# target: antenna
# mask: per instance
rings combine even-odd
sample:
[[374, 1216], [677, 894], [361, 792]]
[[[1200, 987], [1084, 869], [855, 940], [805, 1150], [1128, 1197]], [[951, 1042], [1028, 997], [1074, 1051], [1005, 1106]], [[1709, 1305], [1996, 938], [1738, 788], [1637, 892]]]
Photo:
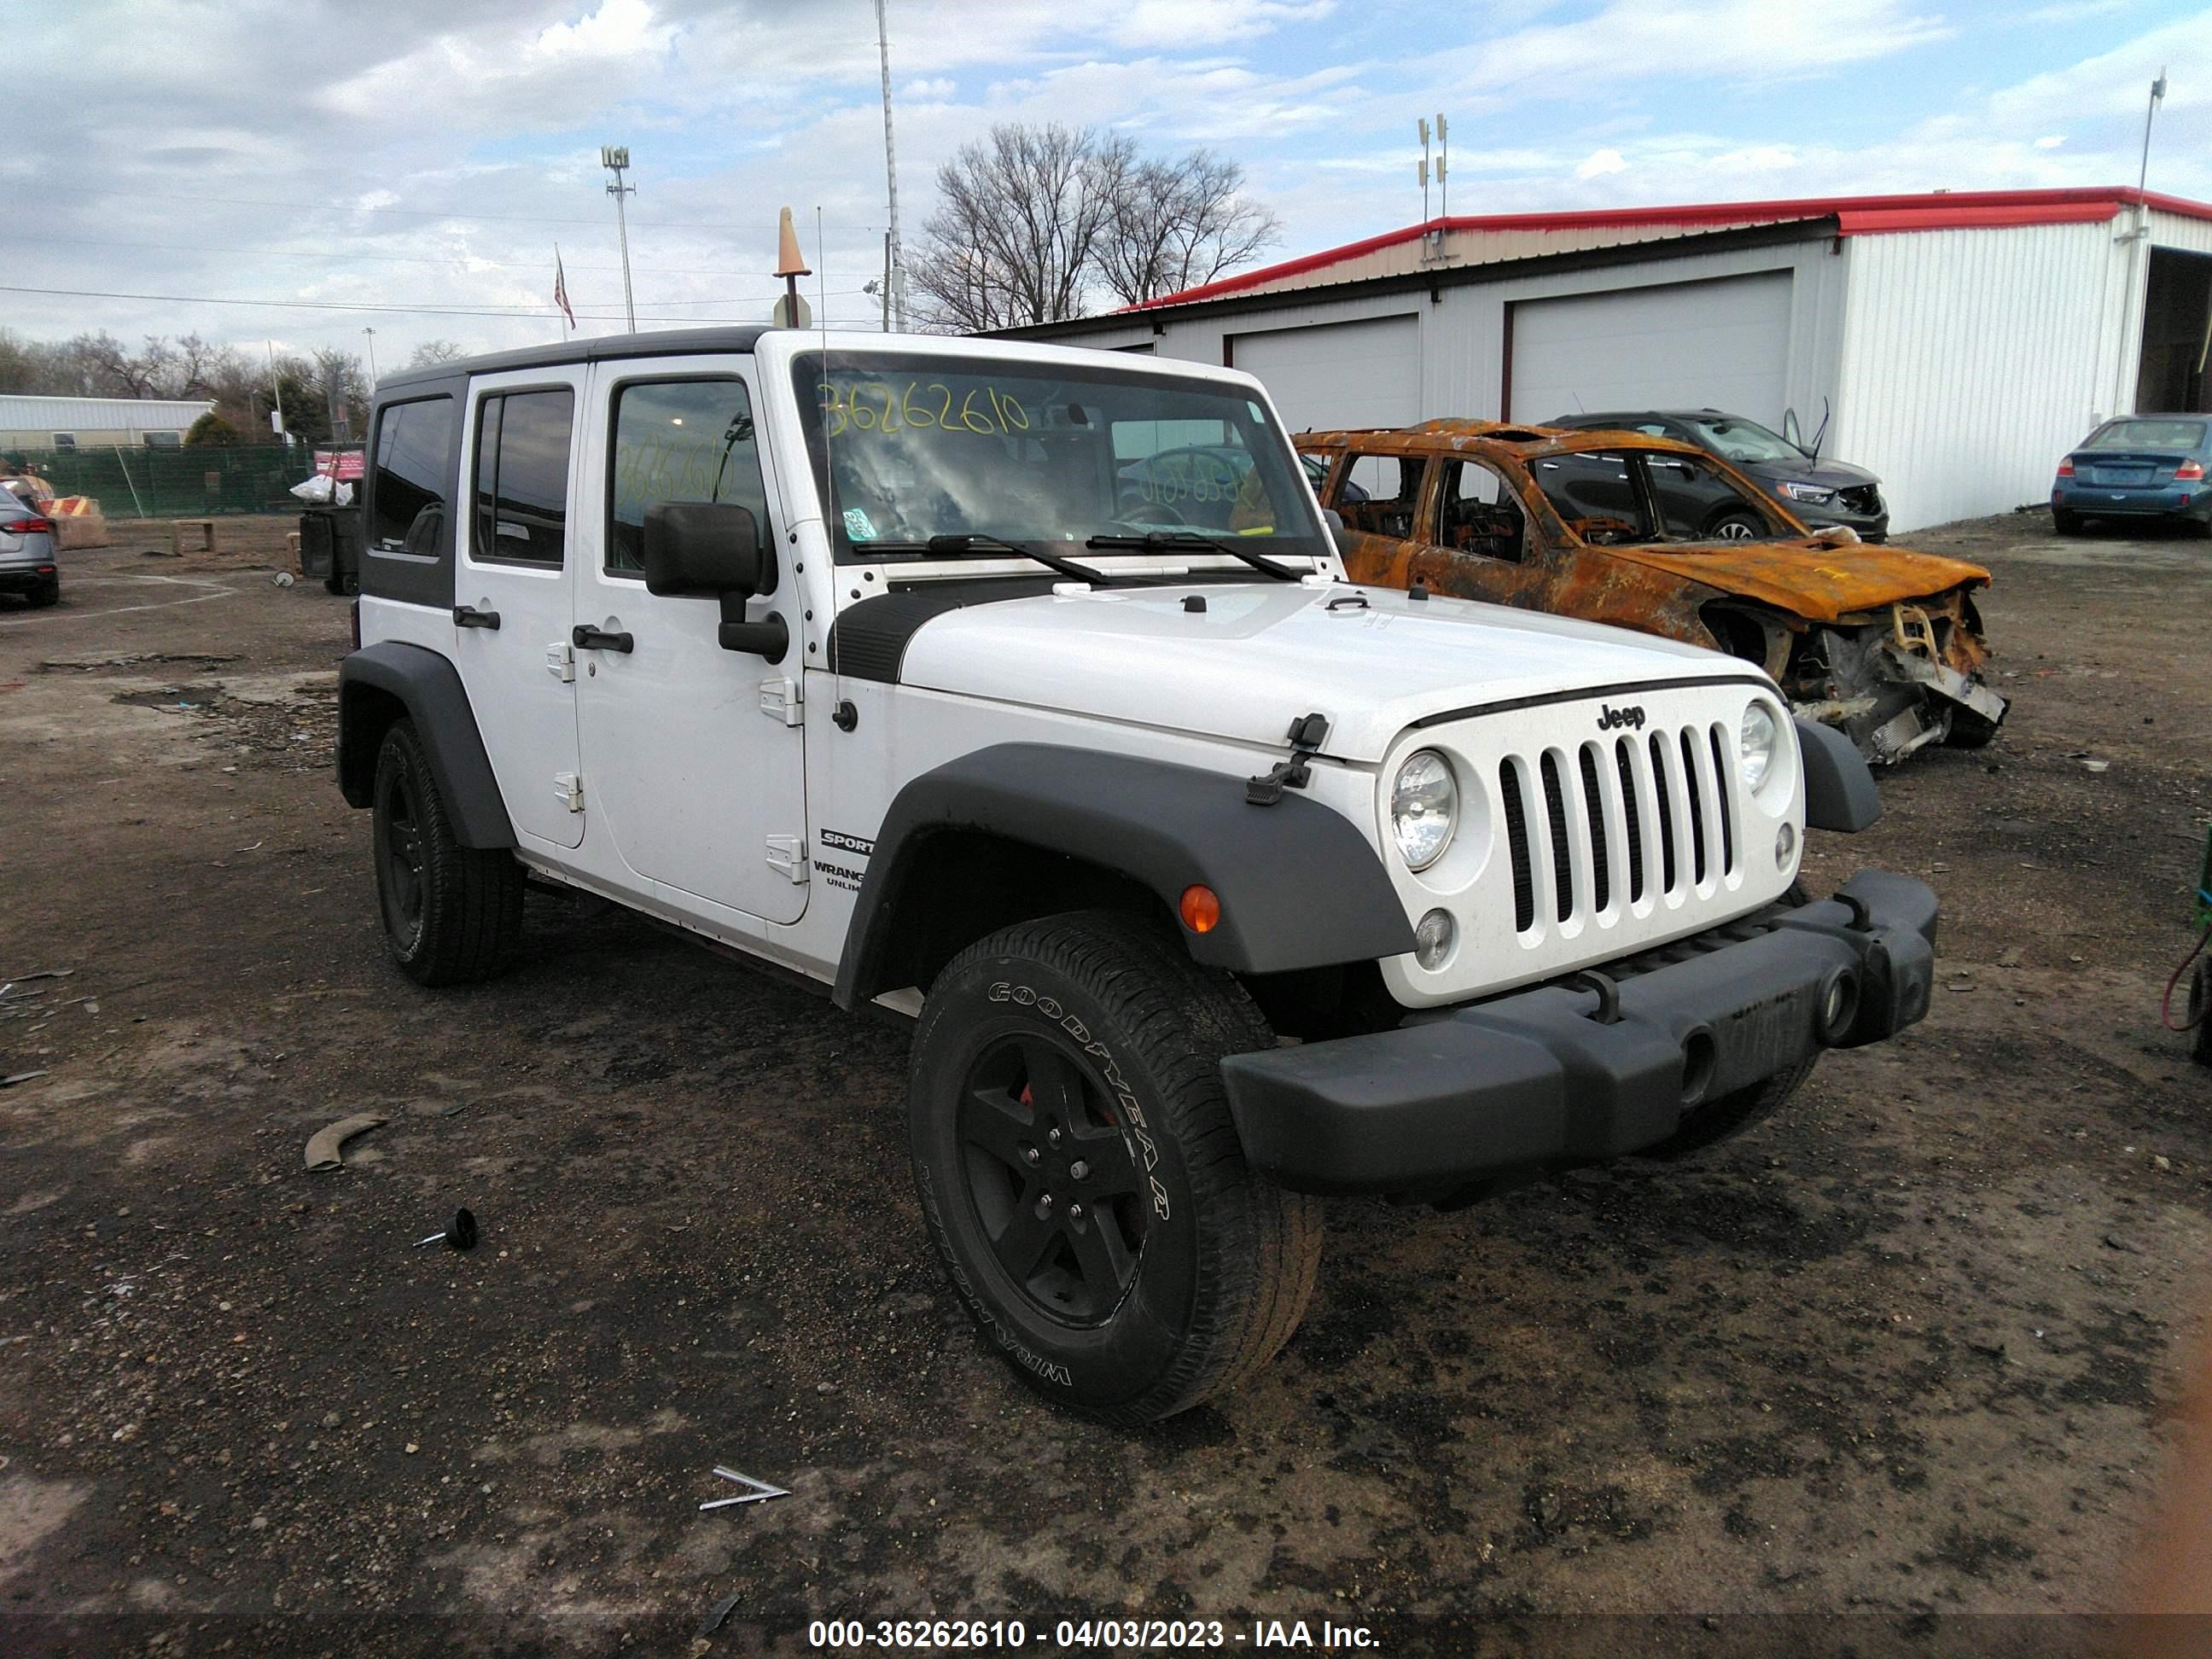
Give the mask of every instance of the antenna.
[[[824, 498], [823, 527], [832, 564], [830, 589], [835, 605], [837, 583], [834, 567], [837, 524], [835, 515], [835, 471], [830, 458], [830, 424], [826, 409], [821, 412], [823, 442]], [[819, 337], [821, 343], [823, 384], [830, 385], [830, 358], [827, 337], [826, 267], [821, 205], [817, 204], [817, 269]], [[834, 634], [831, 637], [830, 668], [832, 673], [833, 723], [848, 732], [857, 722], [857, 713], [842, 696], [842, 664], [836, 653]]]
[[1427, 118], [1418, 118], [1417, 125], [1422, 149], [1422, 156], [1419, 165], [1419, 176], [1423, 191], [1423, 221], [1425, 224], [1430, 218], [1430, 179], [1431, 176], [1430, 129]]
[[1439, 217], [1449, 217], [1449, 191], [1447, 171], [1448, 157], [1448, 127], [1445, 115], [1440, 112], [1437, 117], [1437, 134], [1438, 148], [1436, 168], [1436, 175], [1439, 190]]

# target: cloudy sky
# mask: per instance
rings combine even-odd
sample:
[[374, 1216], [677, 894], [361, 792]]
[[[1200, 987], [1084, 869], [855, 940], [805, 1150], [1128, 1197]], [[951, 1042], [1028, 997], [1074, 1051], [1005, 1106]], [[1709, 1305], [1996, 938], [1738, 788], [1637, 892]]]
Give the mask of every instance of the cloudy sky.
[[[556, 243], [586, 331], [621, 326], [623, 276], [599, 146], [626, 143], [634, 160], [630, 245], [640, 326], [762, 319], [772, 298], [776, 209], [793, 206], [811, 255], [818, 210], [830, 320], [871, 325], [887, 210], [873, 0], [18, 0], [9, 7], [10, 140], [0, 151], [0, 323], [31, 337], [190, 332], [283, 349], [371, 346], [386, 368], [433, 336], [483, 349], [560, 337], [550, 297]], [[1282, 258], [1417, 221], [1417, 117], [1448, 114], [1455, 214], [1903, 190], [2133, 183], [2148, 81], [2165, 64], [2172, 78], [2150, 153], [2151, 187], [2212, 200], [2212, 8], [2152, 0], [888, 0], [902, 230], [911, 246], [930, 210], [935, 167], [994, 121], [1054, 119], [1117, 127], [1163, 150], [1204, 144], [1235, 159], [1285, 223]]]

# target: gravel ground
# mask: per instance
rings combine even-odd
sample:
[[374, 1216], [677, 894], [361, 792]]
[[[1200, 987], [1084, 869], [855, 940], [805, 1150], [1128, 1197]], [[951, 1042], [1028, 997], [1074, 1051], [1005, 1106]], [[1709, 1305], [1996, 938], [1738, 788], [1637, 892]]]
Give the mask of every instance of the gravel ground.
[[[2120, 1604], [2207, 1285], [2212, 1186], [2205, 1077], [2156, 1017], [2212, 806], [2212, 675], [2197, 627], [2212, 547], [2180, 538], [2058, 540], [2033, 516], [1974, 522], [1912, 539], [1991, 566], [1986, 613], [2014, 717], [1990, 750], [1929, 752], [1882, 779], [1887, 816], [1862, 836], [1813, 838], [1815, 878], [1876, 863], [1925, 875], [1946, 903], [1936, 1006], [1927, 1024], [1888, 1046], [1829, 1057], [1785, 1115], [1688, 1163], [1579, 1172], [1460, 1212], [1334, 1202], [1318, 1303], [1285, 1354], [1237, 1395], [1134, 1435], [1073, 1423], [1035, 1402], [978, 1346], [928, 1256], [902, 1155], [903, 1031], [688, 947], [614, 910], [532, 895], [526, 964], [489, 987], [425, 994], [381, 960], [363, 817], [343, 807], [328, 769], [346, 606], [314, 583], [271, 584], [286, 520], [231, 526], [225, 553], [156, 560], [142, 526], [70, 559], [59, 610], [0, 611], [0, 1074], [43, 1073], [0, 1091], [0, 1649], [14, 1652], [805, 1652], [815, 1618], [1023, 1620], [1039, 1653], [1062, 1618], [1220, 1620], [1224, 1647], [1262, 1646], [1269, 1621], [1366, 1628], [1388, 1653], [2078, 1653], [2110, 1638], [2091, 1620]], [[357, 1111], [385, 1117], [332, 1175], [302, 1170], [307, 1135]], [[702, 1514], [721, 1463], [791, 1496]], [[465, 1202], [483, 1227], [473, 1253], [410, 1247]]]

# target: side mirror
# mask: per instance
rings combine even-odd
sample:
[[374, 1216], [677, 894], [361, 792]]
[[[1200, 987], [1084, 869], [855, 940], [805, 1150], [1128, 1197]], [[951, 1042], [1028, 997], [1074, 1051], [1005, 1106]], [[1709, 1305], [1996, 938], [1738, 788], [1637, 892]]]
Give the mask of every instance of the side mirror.
[[756, 623], [746, 619], [746, 601], [774, 592], [777, 570], [772, 552], [763, 545], [753, 514], [743, 506], [720, 503], [665, 502], [647, 507], [642, 525], [642, 556], [647, 591], [658, 596], [701, 596], [718, 598], [722, 611], [716, 638], [721, 648], [760, 655], [771, 664], [780, 663], [788, 648], [788, 627], [778, 613]]
[[1341, 557], [1345, 543], [1346, 527], [1341, 514], [1334, 508], [1322, 508], [1322, 516], [1332, 548]]
[[774, 592], [777, 573], [773, 556], [763, 546], [755, 518], [747, 507], [732, 504], [698, 502], [661, 502], [647, 508], [642, 527], [642, 559], [647, 591], [658, 596], [758, 596]]

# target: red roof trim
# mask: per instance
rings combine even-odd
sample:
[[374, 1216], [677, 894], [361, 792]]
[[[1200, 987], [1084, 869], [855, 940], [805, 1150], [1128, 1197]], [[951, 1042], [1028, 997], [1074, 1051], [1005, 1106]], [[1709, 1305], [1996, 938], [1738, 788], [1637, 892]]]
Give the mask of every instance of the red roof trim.
[[1212, 299], [1290, 278], [1416, 240], [1429, 231], [1553, 231], [1674, 226], [1702, 228], [1833, 217], [1844, 235], [1925, 230], [2090, 222], [2112, 218], [2124, 205], [2140, 204], [2193, 218], [2212, 222], [2212, 204], [2125, 186], [1988, 191], [1957, 191], [1693, 204], [1444, 218], [1413, 225], [1177, 292], [1124, 309], [1139, 311]]

